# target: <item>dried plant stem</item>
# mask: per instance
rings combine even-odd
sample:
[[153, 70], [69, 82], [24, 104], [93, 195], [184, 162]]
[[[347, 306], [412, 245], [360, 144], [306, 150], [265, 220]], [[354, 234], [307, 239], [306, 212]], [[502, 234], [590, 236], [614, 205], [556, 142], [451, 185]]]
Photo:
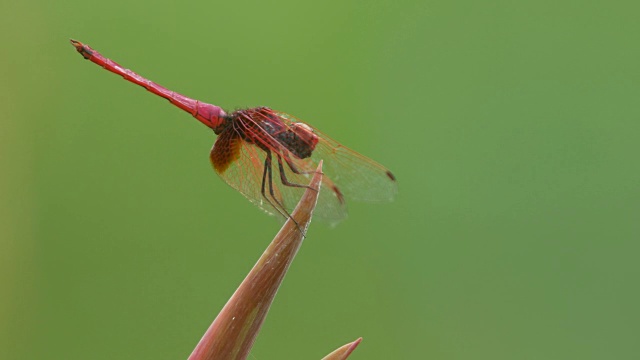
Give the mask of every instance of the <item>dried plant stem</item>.
[[278, 289], [304, 238], [300, 230], [306, 231], [318, 198], [322, 176], [322, 162], [321, 161], [310, 184], [311, 189], [307, 189], [291, 216], [284, 225], [247, 276], [218, 315], [192, 353], [188, 360], [209, 360], [246, 359]]
[[339, 348], [334, 351], [321, 360], [342, 360], [347, 359], [350, 354], [352, 353], [362, 340], [362, 338], [358, 338], [358, 339]]

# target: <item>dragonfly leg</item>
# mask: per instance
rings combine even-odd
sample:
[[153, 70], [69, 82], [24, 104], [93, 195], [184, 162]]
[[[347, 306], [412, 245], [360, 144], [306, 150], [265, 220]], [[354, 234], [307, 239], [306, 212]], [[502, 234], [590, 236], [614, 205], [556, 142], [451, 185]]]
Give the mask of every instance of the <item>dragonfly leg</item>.
[[272, 164], [271, 155], [270, 151], [268, 151], [265, 159], [264, 166], [263, 176], [261, 188], [261, 193], [265, 200], [283, 216], [286, 218], [291, 216], [287, 213], [282, 211], [282, 209], [272, 202], [266, 194], [266, 188], [267, 178], [268, 176], [269, 190], [272, 198], [275, 200], [272, 185]]
[[[286, 162], [291, 171], [297, 174], [305, 175], [313, 173], [315, 171], [303, 171], [297, 168], [297, 167], [293, 162], [289, 156], [289, 154], [285, 153], [284, 156]], [[341, 204], [345, 202], [343, 194], [335, 184], [331, 184], [330, 187], [336, 197]], [[283, 174], [283, 168], [280, 157], [278, 157], [279, 162], [279, 166], [282, 178]], [[309, 185], [305, 187], [310, 188]], [[284, 179], [283, 182], [284, 184]]]
[[[292, 183], [287, 179], [281, 156], [279, 154], [278, 157], [278, 163], [281, 181], [283, 185], [292, 187], [307, 188], [312, 189], [310, 186], [293, 183]], [[299, 173], [292, 169], [296, 174], [301, 174]], [[291, 168], [291, 164], [288, 163], [290, 168]]]
[[[284, 205], [279, 201], [275, 195], [272, 178], [272, 158], [271, 151], [267, 150], [265, 159], [263, 176], [261, 192], [263, 197], [268, 201], [271, 206], [275, 208], [278, 212], [286, 218], [291, 219], [294, 223], [303, 236], [306, 236], [305, 232], [298, 223], [289, 213], [286, 209]], [[268, 177], [269, 194], [275, 203], [275, 205], [267, 196], [265, 192], [267, 177]], [[280, 167], [282, 170], [282, 165], [279, 157]]]
[[301, 175], [311, 174], [315, 172], [315, 170], [310, 170], [304, 171], [297, 168], [297, 167], [293, 162], [288, 153], [284, 153], [285, 160], [289, 168], [296, 174], [303, 174]]

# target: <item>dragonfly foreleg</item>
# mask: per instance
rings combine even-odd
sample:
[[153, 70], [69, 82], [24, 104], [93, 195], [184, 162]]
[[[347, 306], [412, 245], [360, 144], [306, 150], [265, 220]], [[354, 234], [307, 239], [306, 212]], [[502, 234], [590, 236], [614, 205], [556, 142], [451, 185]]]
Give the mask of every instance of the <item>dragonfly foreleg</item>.
[[315, 170], [309, 170], [305, 171], [298, 169], [298, 168], [290, 157], [288, 153], [285, 152], [284, 155], [285, 160], [288, 166], [291, 170], [293, 172], [296, 174], [307, 175], [307, 174], [311, 174], [315, 172]]

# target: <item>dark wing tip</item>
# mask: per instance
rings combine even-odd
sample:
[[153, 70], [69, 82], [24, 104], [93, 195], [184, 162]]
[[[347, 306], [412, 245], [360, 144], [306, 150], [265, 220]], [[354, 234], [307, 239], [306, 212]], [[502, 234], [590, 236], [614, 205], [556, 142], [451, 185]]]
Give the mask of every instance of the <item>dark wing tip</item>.
[[396, 177], [389, 171], [387, 169], [386, 174], [391, 180], [395, 182], [396, 181]]
[[344, 196], [337, 186], [333, 185], [335, 186], [332, 186], [332, 189], [338, 200], [341, 205], [344, 205], [345, 201]]

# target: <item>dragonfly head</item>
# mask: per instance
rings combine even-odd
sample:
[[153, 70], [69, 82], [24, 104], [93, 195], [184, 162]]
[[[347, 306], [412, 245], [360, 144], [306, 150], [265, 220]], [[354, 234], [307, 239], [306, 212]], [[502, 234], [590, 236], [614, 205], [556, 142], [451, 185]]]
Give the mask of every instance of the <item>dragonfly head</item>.
[[318, 137], [312, 128], [306, 124], [301, 122], [296, 122], [291, 125], [291, 129], [295, 134], [308, 148], [311, 153], [314, 150], [318, 142]]

